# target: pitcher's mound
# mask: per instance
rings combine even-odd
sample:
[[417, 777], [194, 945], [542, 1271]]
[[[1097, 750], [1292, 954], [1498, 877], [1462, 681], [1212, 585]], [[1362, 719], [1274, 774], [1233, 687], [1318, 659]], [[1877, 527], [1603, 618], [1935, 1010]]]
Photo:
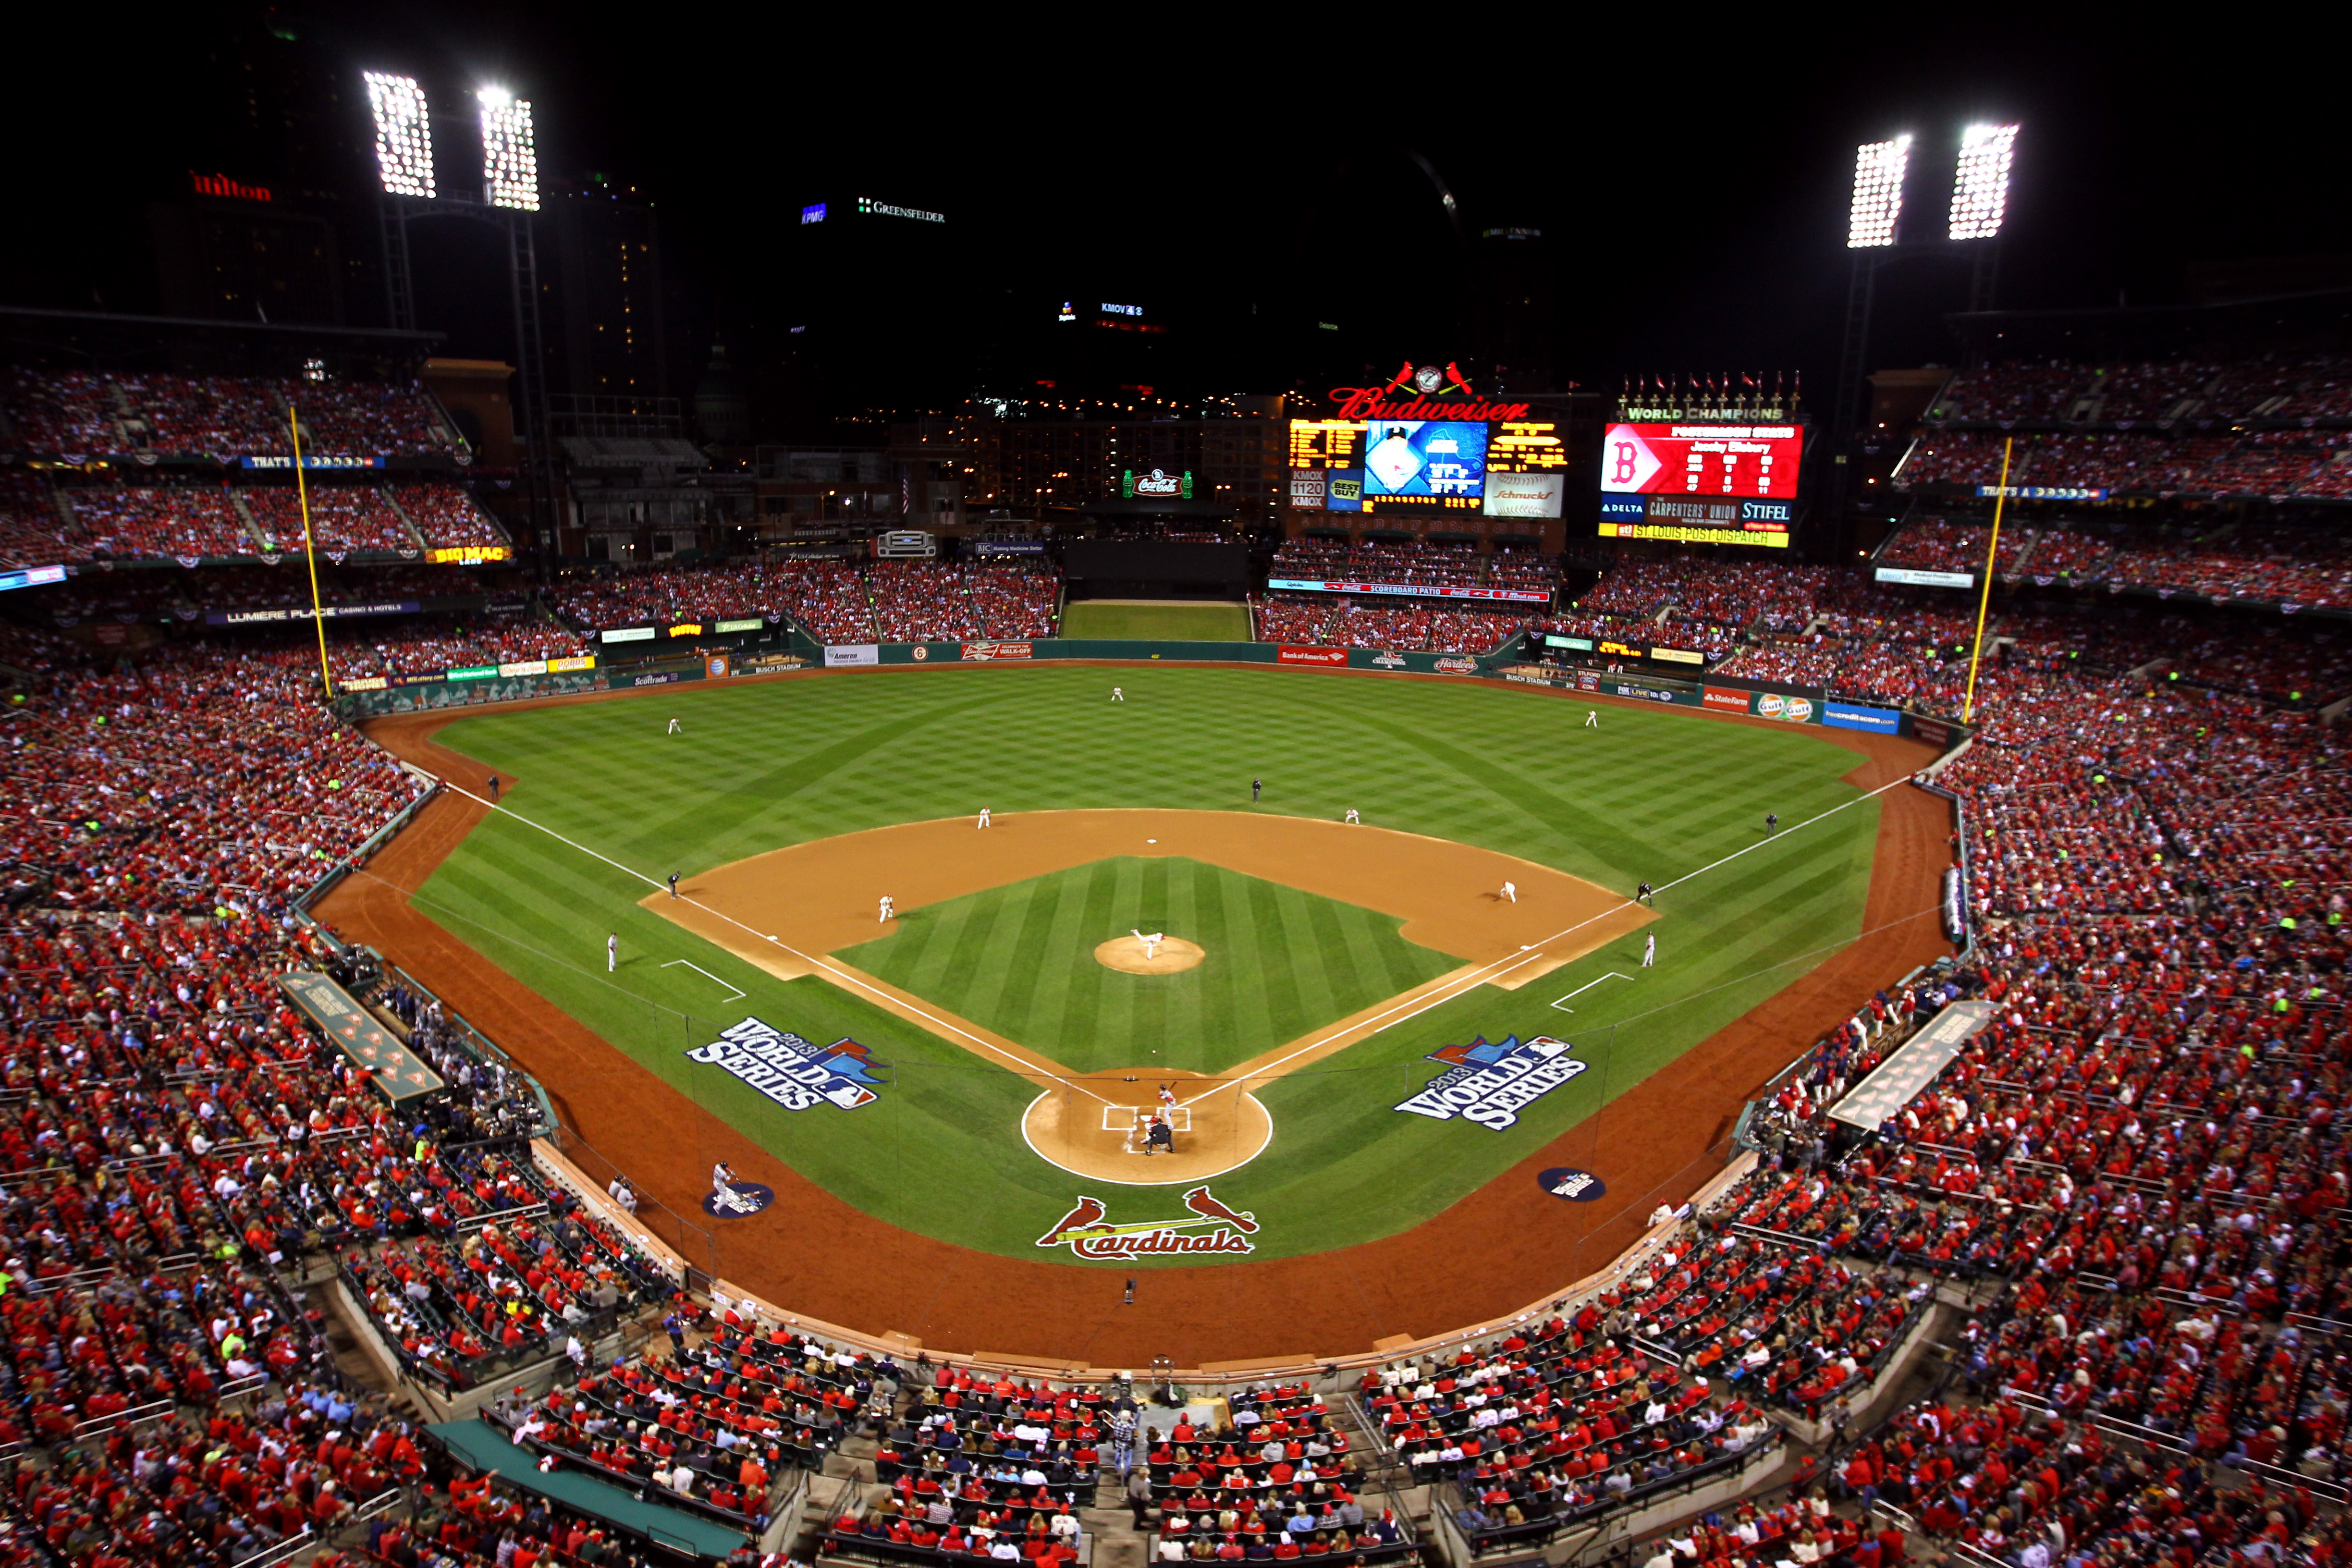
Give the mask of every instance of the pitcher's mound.
[[1204, 950], [1195, 943], [1181, 938], [1168, 937], [1157, 943], [1154, 954], [1147, 960], [1145, 944], [1132, 935], [1118, 937], [1098, 944], [1093, 952], [1097, 962], [1119, 972], [1137, 974], [1168, 974], [1188, 970], [1200, 964], [1205, 957]]

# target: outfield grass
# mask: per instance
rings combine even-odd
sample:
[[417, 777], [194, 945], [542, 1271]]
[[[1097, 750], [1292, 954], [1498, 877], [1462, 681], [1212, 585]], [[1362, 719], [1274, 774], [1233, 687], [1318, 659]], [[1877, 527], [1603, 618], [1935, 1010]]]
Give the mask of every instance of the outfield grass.
[[1078, 601], [1064, 606], [1061, 636], [1071, 638], [1179, 641], [1250, 641], [1248, 607], [1240, 604], [1168, 602]]
[[[1218, 1195], [1269, 1217], [1261, 1257], [1350, 1245], [1413, 1225], [1498, 1174], [1805, 972], [1858, 929], [1878, 819], [1874, 800], [1791, 832], [1813, 815], [1853, 801], [1853, 753], [1804, 731], [1732, 724], [1671, 709], [1610, 708], [1584, 730], [1585, 704], [1502, 684], [1393, 680], [1273, 668], [1139, 666], [1121, 673], [1128, 701], [1107, 702], [1107, 671], [1037, 665], [874, 671], [773, 682], [695, 685], [611, 702], [469, 714], [441, 731], [445, 742], [518, 782], [416, 897], [420, 907], [616, 1046], [838, 1195], [878, 1217], [940, 1238], [1035, 1258], [1034, 1236], [1066, 1211], [1078, 1182], [1028, 1151], [1017, 1130], [1032, 1086], [820, 979], [780, 982], [636, 905], [656, 881], [797, 841], [967, 812], [1150, 805], [1337, 816], [1352, 805], [1371, 823], [1519, 855], [1619, 890], [1702, 874], [1658, 898], [1658, 966], [1641, 970], [1636, 933], [1515, 993], [1482, 986], [1290, 1076], [1264, 1091], [1276, 1132], [1263, 1156], [1216, 1183]], [[872, 1106], [784, 1112], [730, 1077], [684, 1056], [748, 1014], [819, 1041], [855, 1037], [887, 1064], [892, 1084]], [[1425, 1055], [1447, 1044], [1542, 1033], [1576, 1039], [1600, 1068], [1539, 1100], [1503, 1131], [1392, 1111], [1441, 1069]], [[1099, 966], [1015, 956], [1053, 1005], [1069, 1018]], [[1343, 988], [1348, 943], [1318, 940], [1283, 958]], [[995, 920], [973, 911], [968, 939], [1003, 952]], [[1559, 1012], [1553, 1000], [1610, 973], [1633, 977], [1599, 984]], [[622, 938], [621, 972], [604, 973], [606, 932]], [[1608, 1177], [1605, 1138], [1582, 1163]], [[1781, 816], [1780, 837], [1763, 840], [1765, 812]]]
[[[842, 952], [842, 959], [1080, 1072], [1159, 1065], [1214, 1074], [1457, 967], [1459, 961], [1402, 938], [1402, 920], [1190, 859], [1119, 858], [931, 905], [901, 917], [896, 934]], [[1145, 977], [1111, 970], [1093, 959], [1096, 944], [1135, 930], [1171, 931], [1201, 944], [1206, 956], [1195, 969]]]

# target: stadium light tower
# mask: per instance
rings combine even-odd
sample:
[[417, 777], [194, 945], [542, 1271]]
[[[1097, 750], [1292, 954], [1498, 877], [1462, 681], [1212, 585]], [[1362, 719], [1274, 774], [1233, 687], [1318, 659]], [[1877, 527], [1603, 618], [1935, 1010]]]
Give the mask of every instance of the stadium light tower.
[[363, 75], [374, 124], [381, 189], [388, 195], [431, 199], [437, 195], [433, 159], [431, 132], [425, 95], [414, 78], [371, 72]]
[[1906, 133], [1886, 141], [1861, 144], [1858, 148], [1853, 178], [1847, 246], [1853, 250], [1893, 246], [1895, 241], [1912, 136]]
[[478, 91], [483, 147], [485, 195], [490, 205], [523, 211], [538, 211], [540, 206], [534, 132], [530, 101], [516, 99], [503, 88], [485, 87]]
[[1966, 127], [1961, 137], [1950, 205], [1948, 237], [1954, 241], [1990, 239], [1997, 237], [2004, 218], [2008, 187], [2019, 125], [1977, 124]]
[[531, 216], [541, 206], [532, 105], [501, 86], [485, 85], [476, 90], [484, 173], [480, 190], [439, 194], [435, 173], [427, 98], [415, 78], [372, 70], [362, 74], [375, 123], [380, 185], [380, 226], [390, 323], [398, 331], [416, 330], [407, 228], [418, 217], [458, 217], [500, 228], [507, 235], [517, 380], [514, 414], [525, 447], [534, 521], [546, 539], [552, 519], [540, 299]]

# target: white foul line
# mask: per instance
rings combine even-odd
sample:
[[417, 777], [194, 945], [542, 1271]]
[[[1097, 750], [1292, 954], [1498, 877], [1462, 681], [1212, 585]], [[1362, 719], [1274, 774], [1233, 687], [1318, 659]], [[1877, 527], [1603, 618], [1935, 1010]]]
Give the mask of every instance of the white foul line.
[[730, 984], [689, 961], [681, 959], [664, 963], [662, 967], [684, 966], [695, 969], [699, 973], [735, 993], [729, 1000], [742, 1000], [747, 994], [739, 989], [732, 987]]
[[[941, 1033], [954, 1035], [1017, 1065], [1025, 1076], [1044, 1077], [1059, 1081], [1106, 1104], [1111, 1103], [1079, 1081], [1040, 1070], [1036, 1063], [1014, 1055], [959, 1026], [887, 994], [851, 972], [831, 963], [824, 956], [804, 953], [770, 934], [759, 932], [730, 915], [688, 895], [674, 895], [823, 973], [837, 984], [866, 992], [891, 1009], [905, 1008]], [[557, 832], [444, 779], [444, 786], [490, 810], [506, 815], [658, 889], [667, 885]]]
[[1609, 978], [1632, 979], [1619, 972], [1609, 972], [1597, 977], [1549, 1005], [1552, 1007], [1572, 1015], [1574, 1009], [1565, 1006], [1566, 1003], [1577, 995]]
[[[1460, 972], [1417, 1001], [1397, 1005], [1373, 1016], [1379, 1026], [1368, 1033], [1378, 1033], [1466, 993], [1468, 987], [1493, 980], [1544, 955], [1539, 950], [1637, 901], [1627, 899], [1542, 940], [1532, 950], [1523, 947], [1517, 954]], [[1906, 773], [1758, 843], [1747, 846], [1656, 889], [1663, 891], [1708, 872], [1765, 844], [1776, 842], [1799, 830], [1912, 781], [1912, 775]], [[1361, 1028], [1360, 1025], [1328, 1033], [1244, 1076], [1257, 1080], [1287, 1062], [1318, 1050], [1334, 1039]], [[1212, 1090], [1180, 1103], [1188, 1105], [1206, 1097]]]

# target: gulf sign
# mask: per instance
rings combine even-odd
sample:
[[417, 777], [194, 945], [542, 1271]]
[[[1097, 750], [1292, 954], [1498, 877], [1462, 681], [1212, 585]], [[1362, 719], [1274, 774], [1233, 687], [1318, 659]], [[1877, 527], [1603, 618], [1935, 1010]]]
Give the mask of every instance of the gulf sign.
[[1817, 716], [1818, 705], [1810, 698], [1767, 691], [1754, 693], [1754, 714], [1761, 717], [1792, 722], [1819, 722]]
[[1801, 429], [1794, 426], [1724, 426], [1619, 423], [1609, 426], [1602, 445], [1601, 488], [1604, 494], [1673, 495], [1791, 500], [1797, 493], [1802, 449]]

